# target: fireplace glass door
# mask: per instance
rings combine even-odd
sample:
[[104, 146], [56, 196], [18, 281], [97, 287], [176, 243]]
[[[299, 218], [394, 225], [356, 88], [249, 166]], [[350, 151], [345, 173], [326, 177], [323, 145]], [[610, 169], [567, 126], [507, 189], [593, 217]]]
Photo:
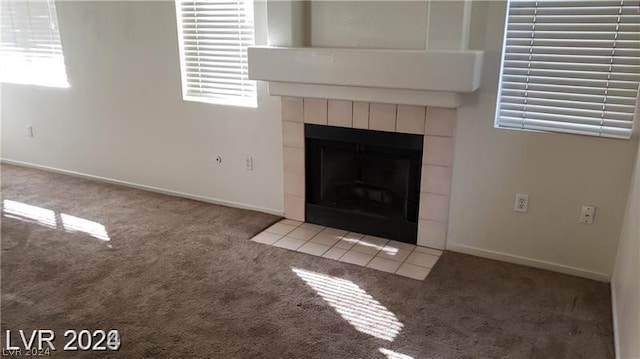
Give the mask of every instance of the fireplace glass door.
[[306, 220], [310, 222], [412, 243], [416, 243], [423, 136], [416, 135], [312, 125], [306, 124], [305, 128], [306, 148]]

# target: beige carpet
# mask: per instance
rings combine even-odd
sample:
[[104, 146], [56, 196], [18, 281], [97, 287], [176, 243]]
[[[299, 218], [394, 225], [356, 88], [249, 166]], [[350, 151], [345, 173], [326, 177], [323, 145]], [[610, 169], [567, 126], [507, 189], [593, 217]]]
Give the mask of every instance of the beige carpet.
[[5, 330], [53, 329], [57, 333], [55, 357], [96, 357], [94, 352], [66, 353], [62, 351], [64, 329], [118, 329], [123, 340], [119, 351], [102, 353], [98, 357], [143, 358], [407, 358], [400, 355], [416, 358], [613, 358], [610, 294], [607, 284], [445, 251], [425, 282], [248, 241], [250, 237], [278, 219], [270, 215], [202, 203], [14, 166], [2, 165], [2, 194], [1, 323], [3, 347]]

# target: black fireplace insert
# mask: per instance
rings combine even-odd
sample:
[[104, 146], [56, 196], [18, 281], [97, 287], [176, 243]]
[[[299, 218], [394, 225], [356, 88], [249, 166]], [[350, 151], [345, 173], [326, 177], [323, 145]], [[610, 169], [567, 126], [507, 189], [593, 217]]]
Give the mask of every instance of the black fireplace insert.
[[417, 235], [423, 140], [423, 136], [418, 135], [305, 124], [306, 164], [306, 206], [305, 221], [342, 229], [416, 244]]

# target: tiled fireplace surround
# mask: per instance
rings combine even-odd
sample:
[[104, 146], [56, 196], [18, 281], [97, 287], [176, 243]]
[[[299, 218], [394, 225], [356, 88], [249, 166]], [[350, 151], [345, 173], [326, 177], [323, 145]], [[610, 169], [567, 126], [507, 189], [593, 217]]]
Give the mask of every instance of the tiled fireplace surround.
[[352, 101], [286, 97], [282, 97], [284, 177], [284, 209], [286, 218], [301, 221], [305, 221], [305, 176], [304, 123], [343, 127], [424, 135], [421, 187], [417, 245], [440, 249], [445, 247], [451, 183], [451, 171], [453, 156], [454, 134], [456, 109], [446, 108], [389, 104]]

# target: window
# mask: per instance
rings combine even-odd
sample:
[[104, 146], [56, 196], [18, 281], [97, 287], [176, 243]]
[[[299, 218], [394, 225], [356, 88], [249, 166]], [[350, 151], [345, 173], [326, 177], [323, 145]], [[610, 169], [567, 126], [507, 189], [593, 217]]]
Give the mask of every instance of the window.
[[229, 105], [257, 107], [256, 82], [248, 79], [247, 47], [254, 44], [253, 0], [176, 0], [180, 52], [183, 98], [187, 100]]
[[636, 0], [537, 0], [510, 0], [509, 5], [495, 127], [538, 130], [627, 139], [631, 136], [640, 79], [640, 2]]
[[38, 85], [56, 87], [69, 87], [60, 37], [54, 0], [40, 0], [24, 1], [0, 0], [0, 32], [1, 36], [0, 47], [0, 81], [5, 82]]

